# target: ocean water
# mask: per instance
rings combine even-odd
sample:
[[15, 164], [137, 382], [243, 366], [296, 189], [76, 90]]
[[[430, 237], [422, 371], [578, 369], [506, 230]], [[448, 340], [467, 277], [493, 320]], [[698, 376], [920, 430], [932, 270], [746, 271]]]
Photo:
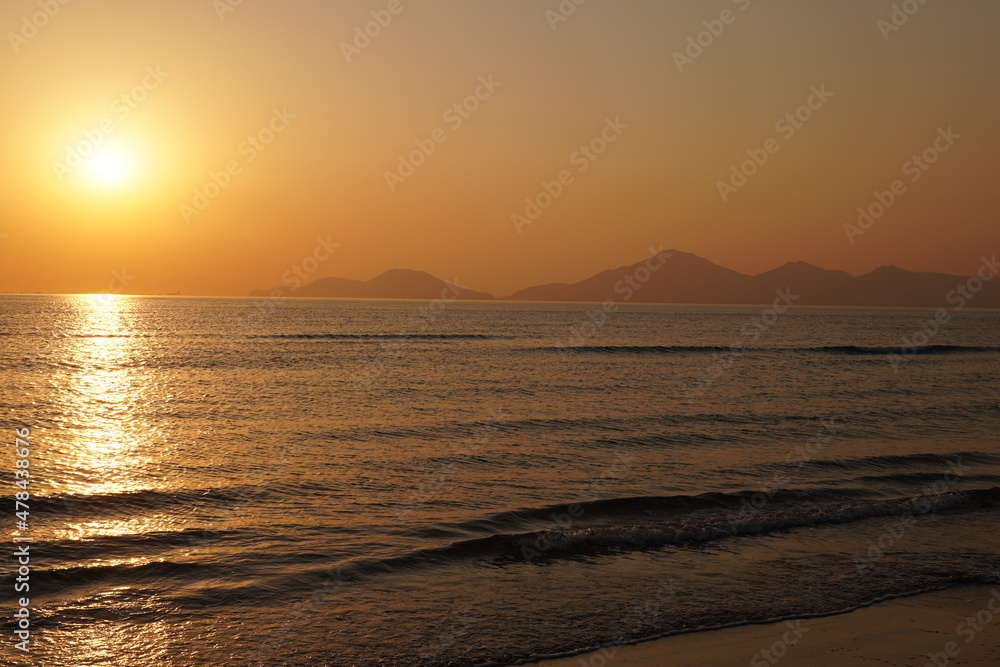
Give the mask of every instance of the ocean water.
[[[347, 665], [501, 665], [645, 637], [787, 617], [841, 612], [884, 598], [973, 582], [1000, 583], [1000, 312], [967, 310], [934, 331], [927, 311], [636, 306], [608, 314], [593, 305], [384, 302], [120, 297], [4, 296], [0, 298], [0, 433], [12, 446], [16, 428], [30, 428], [30, 529], [18, 534], [11, 506], [4, 511], [5, 533], [31, 536], [31, 658], [13, 649], [13, 594], [7, 595], [2, 663], [52, 666]], [[15, 477], [11, 445], [0, 475], [12, 500]], [[4, 587], [14, 590], [14, 545], [8, 541]]]

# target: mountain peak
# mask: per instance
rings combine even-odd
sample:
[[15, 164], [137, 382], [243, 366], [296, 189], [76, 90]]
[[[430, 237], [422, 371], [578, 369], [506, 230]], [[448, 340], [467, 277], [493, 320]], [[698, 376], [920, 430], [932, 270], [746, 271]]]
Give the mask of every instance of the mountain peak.
[[419, 276], [424, 277], [422, 276], [433, 277], [429, 273], [420, 270], [400, 268], [396, 268], [385, 271], [374, 278], [377, 279], [387, 277], [391, 277], [410, 278]]

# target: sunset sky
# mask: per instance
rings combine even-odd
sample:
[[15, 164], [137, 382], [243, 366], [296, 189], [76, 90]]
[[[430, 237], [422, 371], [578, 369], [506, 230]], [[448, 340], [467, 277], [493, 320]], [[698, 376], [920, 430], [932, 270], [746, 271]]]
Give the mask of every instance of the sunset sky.
[[[144, 0], [6, 0], [0, 8], [4, 40], [0, 69], [5, 94], [0, 113], [0, 291], [164, 293], [239, 295], [280, 284], [283, 273], [313, 253], [320, 237], [340, 246], [314, 275], [367, 279], [391, 268], [414, 268], [501, 296], [532, 284], [575, 280], [645, 258], [651, 245], [684, 250], [745, 273], [759, 273], [795, 259], [859, 274], [888, 263], [916, 270], [971, 274], [983, 255], [1000, 252], [997, 228], [1000, 95], [1000, 3], [990, 0], [733, 1], [589, 0], [562, 17], [559, 0], [410, 1]], [[844, 230], [897, 179], [904, 188], [886, 213], [852, 243]], [[719, 186], [750, 152], [768, 160], [725, 200]], [[514, 224], [545, 188], [562, 193], [529, 225]], [[419, 149], [418, 143], [434, 151], [403, 177], [399, 158]], [[946, 150], [926, 169], [906, 163], [936, 145]], [[602, 136], [607, 150], [591, 159], [577, 150]], [[807, 121], [778, 122], [811, 101]], [[700, 56], [688, 40], [703, 32]], [[367, 24], [374, 37], [358, 39]]]

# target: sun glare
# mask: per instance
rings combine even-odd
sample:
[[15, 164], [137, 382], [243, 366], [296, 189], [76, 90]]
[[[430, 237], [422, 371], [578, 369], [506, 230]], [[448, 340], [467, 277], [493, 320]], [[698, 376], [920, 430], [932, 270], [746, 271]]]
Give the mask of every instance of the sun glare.
[[128, 160], [119, 152], [104, 152], [95, 156], [89, 165], [89, 172], [91, 180], [103, 186], [118, 186], [128, 181], [131, 174], [131, 169]]

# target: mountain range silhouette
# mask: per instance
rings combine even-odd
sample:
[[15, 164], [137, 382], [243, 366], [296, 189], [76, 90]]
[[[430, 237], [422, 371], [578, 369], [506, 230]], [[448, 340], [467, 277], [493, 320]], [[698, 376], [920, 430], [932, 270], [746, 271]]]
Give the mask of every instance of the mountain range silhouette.
[[[993, 257], [984, 257], [980, 276], [962, 276], [925, 272], [912, 272], [893, 266], [883, 266], [861, 276], [854, 276], [842, 271], [825, 269], [803, 262], [792, 262], [753, 277], [718, 265], [693, 254], [672, 250], [656, 252], [634, 265], [606, 270], [577, 283], [555, 283], [532, 286], [501, 298], [508, 301], [595, 302], [679, 304], [760, 305], [774, 303], [778, 291], [788, 291], [796, 297], [795, 305], [872, 307], [969, 308], [1000, 308], [1000, 281], [988, 279], [1000, 271]], [[442, 280], [422, 271], [395, 268], [367, 281], [328, 277], [319, 279], [292, 290], [281, 288], [283, 296], [345, 299], [493, 300], [498, 297]], [[273, 292], [254, 290], [250, 296], [268, 297]]]

